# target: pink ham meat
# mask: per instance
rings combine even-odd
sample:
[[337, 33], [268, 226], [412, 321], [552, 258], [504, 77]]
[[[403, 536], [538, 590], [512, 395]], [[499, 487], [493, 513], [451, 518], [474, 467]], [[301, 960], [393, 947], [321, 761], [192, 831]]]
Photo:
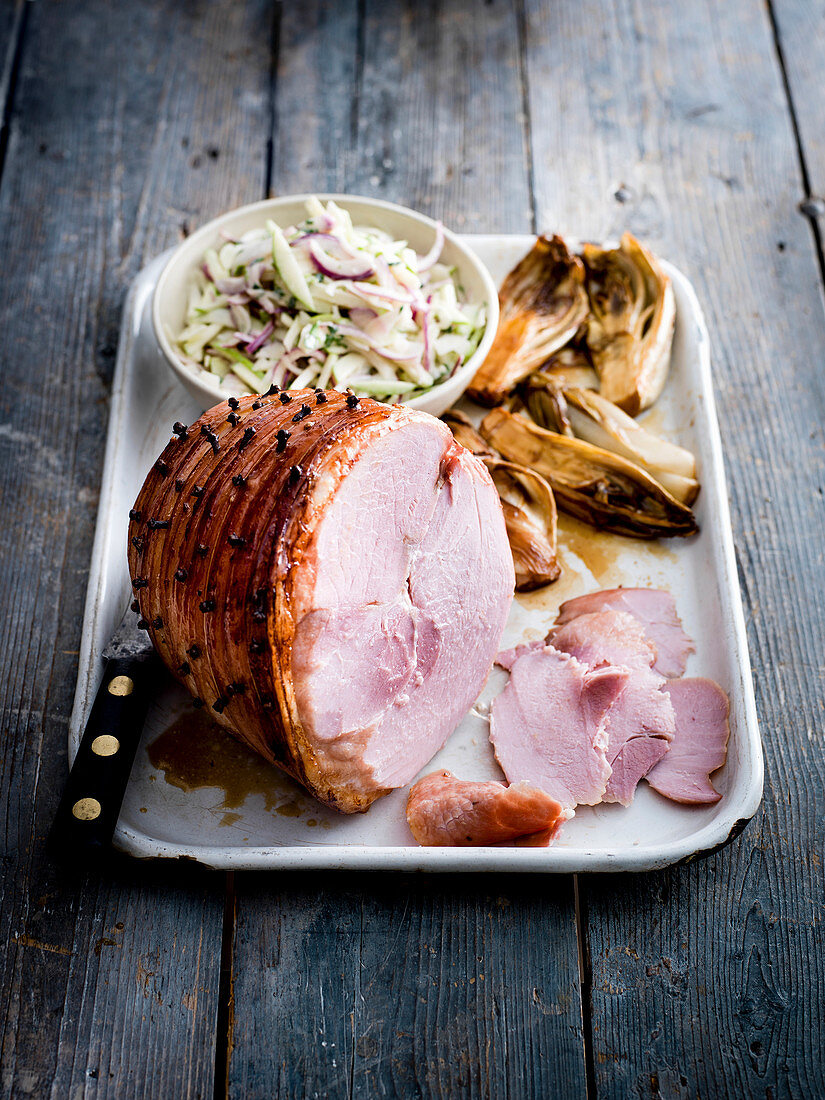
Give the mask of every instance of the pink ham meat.
[[442, 746], [483, 687], [509, 610], [514, 584], [513, 564], [497, 493], [482, 463], [454, 441], [448, 428], [430, 416], [399, 409], [343, 449], [315, 485], [316, 516], [293, 591], [292, 610], [296, 625], [291, 658], [295, 697], [303, 728], [322, 771], [355, 799], [407, 784]]
[[629, 670], [610, 667], [592, 671], [574, 658], [549, 646], [527, 648], [513, 661], [509, 682], [492, 703], [490, 737], [497, 758], [509, 782], [528, 781], [551, 794], [569, 809], [579, 804], [594, 805], [602, 800], [612, 770], [607, 757], [607, 719], [608, 711], [625, 686], [631, 674]]
[[518, 783], [508, 786], [500, 782], [475, 782], [456, 779], [449, 771], [440, 771], [424, 777], [413, 786], [407, 802], [406, 816], [411, 832], [419, 844], [430, 846], [463, 846], [501, 844], [523, 840], [546, 846], [566, 818], [561, 805], [546, 793], [528, 783]]
[[673, 706], [668, 696], [661, 691], [664, 679], [650, 668], [657, 654], [640, 621], [625, 612], [608, 610], [583, 614], [554, 629], [549, 637], [555, 647], [572, 655], [593, 669], [609, 665], [626, 667], [632, 672], [625, 686], [609, 711], [607, 759], [612, 769], [602, 801], [629, 805], [641, 778], [665, 757], [676, 728]]
[[689, 678], [670, 682], [664, 686], [675, 710], [676, 732], [667, 755], [646, 777], [648, 783], [665, 797], [681, 803], [702, 805], [716, 803], [721, 797], [710, 782], [710, 775], [725, 763], [729, 728], [729, 701], [725, 692], [712, 680], [701, 678]]
[[674, 597], [664, 590], [639, 588], [635, 589], [618, 588], [590, 593], [567, 601], [561, 605], [555, 625], [562, 626], [584, 614], [609, 610], [627, 612], [642, 624], [646, 636], [654, 645], [656, 652], [654, 670], [668, 679], [684, 675], [688, 657], [694, 650], [693, 643], [684, 630], [676, 610]]

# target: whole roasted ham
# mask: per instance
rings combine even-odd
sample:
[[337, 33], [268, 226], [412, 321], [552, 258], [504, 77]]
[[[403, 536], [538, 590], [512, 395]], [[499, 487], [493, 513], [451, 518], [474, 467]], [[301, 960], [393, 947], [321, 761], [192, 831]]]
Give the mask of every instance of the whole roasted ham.
[[496, 652], [513, 593], [514, 569], [498, 495], [484, 464], [455, 442], [448, 428], [430, 415], [334, 392], [301, 390], [231, 400], [208, 411], [190, 427], [181, 425], [148, 476], [131, 513], [129, 563], [141, 617], [165, 663], [225, 728], [268, 760], [279, 765], [319, 799], [346, 813], [363, 811], [379, 796], [410, 781], [442, 746], [480, 691]]

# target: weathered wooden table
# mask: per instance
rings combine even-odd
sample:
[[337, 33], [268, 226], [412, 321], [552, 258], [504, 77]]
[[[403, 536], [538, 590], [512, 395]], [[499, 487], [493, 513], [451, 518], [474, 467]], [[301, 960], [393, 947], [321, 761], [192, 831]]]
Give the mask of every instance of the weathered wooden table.
[[[823, 1097], [825, 753], [822, 692], [825, 643], [825, 314], [823, 307], [825, 8], [820, 0], [705, 0], [645, 4], [631, 0], [444, 0], [442, 4], [139, 0], [3, 0], [0, 166], [2, 384], [0, 430], [0, 704], [2, 708], [3, 884], [0, 904], [2, 1097], [559, 1097]], [[741, 838], [718, 854], [657, 874], [612, 877], [223, 875], [116, 859], [111, 869], [74, 879], [53, 868], [43, 843], [66, 773], [66, 742], [120, 308], [129, 282], [146, 261], [218, 211], [269, 194], [315, 189], [359, 192], [409, 203], [464, 231], [558, 230], [581, 238], [636, 232], [693, 278], [708, 316], [746, 614], [768, 770], [764, 806]]]

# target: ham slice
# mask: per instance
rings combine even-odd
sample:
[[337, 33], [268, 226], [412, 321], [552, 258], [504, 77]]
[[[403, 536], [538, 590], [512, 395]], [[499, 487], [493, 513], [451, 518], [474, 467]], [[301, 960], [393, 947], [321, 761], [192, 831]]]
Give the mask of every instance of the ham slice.
[[656, 650], [655, 671], [667, 678], [675, 678], [684, 675], [689, 655], [694, 651], [694, 645], [684, 629], [677, 613], [673, 596], [664, 590], [640, 588], [620, 588], [589, 593], [569, 600], [562, 604], [556, 622], [557, 626], [562, 626], [584, 614], [609, 610], [629, 613], [642, 624], [645, 634]]
[[583, 663], [596, 667], [609, 664], [626, 666], [632, 669], [650, 670], [656, 658], [656, 649], [646, 636], [644, 628], [637, 618], [625, 612], [608, 610], [583, 614], [562, 625], [554, 626], [547, 637], [546, 642], [574, 656]]
[[594, 805], [602, 800], [612, 770], [607, 757], [607, 716], [610, 708], [625, 686], [631, 674], [628, 669], [609, 667], [592, 671], [574, 658], [548, 645], [540, 648], [528, 647], [512, 660], [510, 680], [502, 692], [492, 701], [490, 739], [499, 762], [509, 782], [529, 781], [559, 800], [567, 809], [579, 804]]
[[593, 668], [614, 665], [626, 667], [632, 672], [623, 690], [611, 707], [608, 718], [608, 737], [607, 758], [612, 770], [602, 801], [629, 805], [641, 778], [666, 755], [676, 727], [673, 707], [669, 698], [660, 690], [666, 681], [650, 668], [656, 657], [655, 648], [646, 637], [642, 623], [626, 612], [607, 610], [585, 613], [550, 632], [552, 644]]
[[670, 682], [664, 686], [675, 710], [676, 732], [667, 755], [646, 777], [648, 783], [657, 791], [668, 798], [681, 803], [702, 805], [716, 803], [722, 797], [711, 784], [709, 776], [725, 763], [729, 730], [729, 701], [725, 692], [712, 680], [701, 678], [688, 678]]
[[424, 777], [413, 786], [407, 802], [406, 816], [411, 832], [420, 845], [462, 846], [499, 844], [518, 841], [544, 846], [550, 841], [567, 816], [559, 803], [545, 792], [525, 782], [508, 785], [495, 781], [485, 782], [463, 781], [456, 778], [448, 771], [440, 771]]

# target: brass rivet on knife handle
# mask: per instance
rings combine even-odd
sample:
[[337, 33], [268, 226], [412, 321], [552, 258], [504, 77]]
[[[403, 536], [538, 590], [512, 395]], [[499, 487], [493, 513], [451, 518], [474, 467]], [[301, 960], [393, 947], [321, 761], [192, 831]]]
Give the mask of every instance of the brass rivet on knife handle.
[[126, 696], [132, 693], [134, 686], [133, 680], [129, 676], [120, 675], [114, 677], [108, 686], [108, 692], [113, 695], [118, 696]]
[[96, 799], [89, 797], [78, 800], [72, 807], [72, 815], [77, 819], [83, 821], [90, 821], [94, 820], [100, 816], [102, 808], [100, 802]]
[[99, 756], [111, 756], [118, 752], [120, 748], [120, 742], [116, 736], [105, 734], [95, 738], [91, 746], [92, 752]]

